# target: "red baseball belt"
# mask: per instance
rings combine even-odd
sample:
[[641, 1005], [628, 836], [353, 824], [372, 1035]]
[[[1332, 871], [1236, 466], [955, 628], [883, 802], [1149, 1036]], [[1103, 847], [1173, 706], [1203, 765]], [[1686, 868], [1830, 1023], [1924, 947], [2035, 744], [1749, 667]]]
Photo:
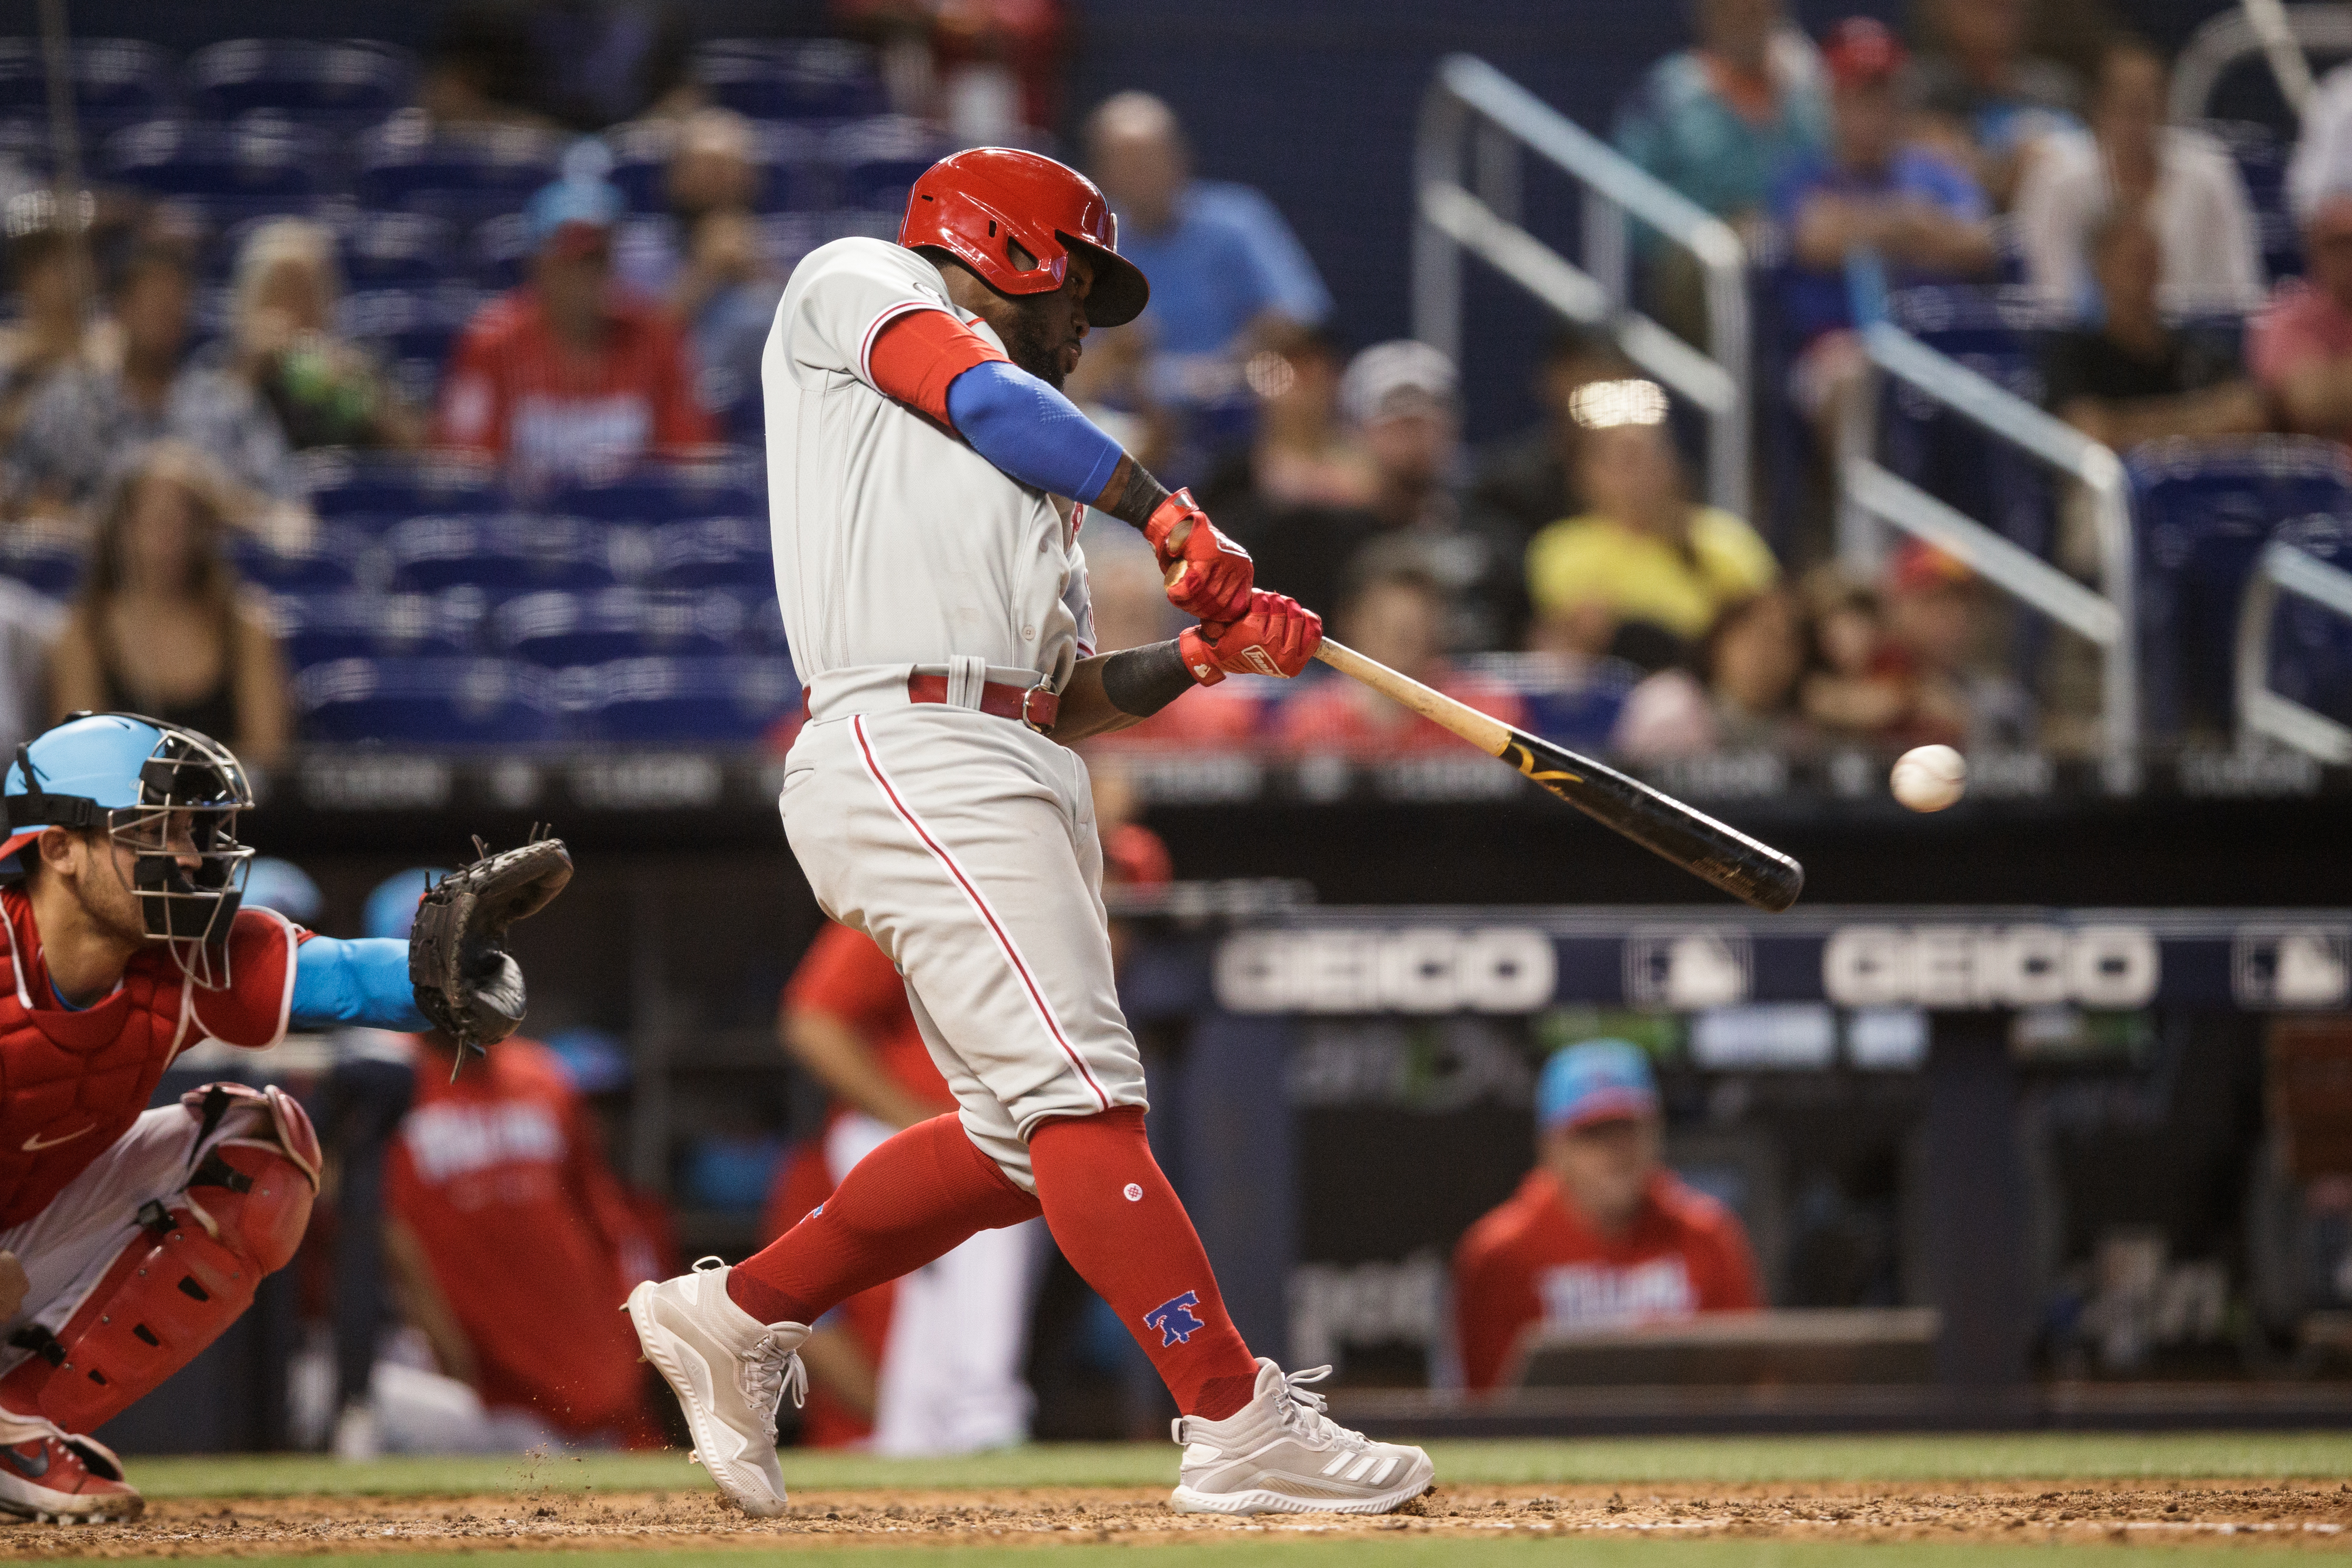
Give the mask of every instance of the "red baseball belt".
[[[1022, 723], [1039, 733], [1050, 734], [1058, 718], [1058, 695], [1040, 685], [1021, 686], [1004, 683], [983, 683], [978, 711]], [[949, 702], [949, 677], [943, 674], [910, 674], [907, 684], [909, 703], [944, 705]], [[803, 688], [804, 714], [809, 701], [809, 688]]]

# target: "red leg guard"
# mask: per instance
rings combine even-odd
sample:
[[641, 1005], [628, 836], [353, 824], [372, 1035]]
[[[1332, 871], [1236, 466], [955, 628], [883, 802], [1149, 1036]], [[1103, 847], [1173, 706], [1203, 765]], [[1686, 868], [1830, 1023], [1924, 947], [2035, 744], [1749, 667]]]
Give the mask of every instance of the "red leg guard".
[[[314, 1165], [306, 1168], [299, 1138], [293, 1153], [276, 1143], [283, 1120], [215, 1143], [168, 1208], [157, 1203], [142, 1213], [143, 1226], [53, 1339], [0, 1380], [0, 1407], [46, 1417], [68, 1433], [89, 1433], [156, 1386], [218, 1337], [250, 1304], [261, 1277], [291, 1260], [304, 1232], [315, 1194]], [[310, 1129], [293, 1102], [285, 1099], [279, 1116], [289, 1111], [304, 1134]]]

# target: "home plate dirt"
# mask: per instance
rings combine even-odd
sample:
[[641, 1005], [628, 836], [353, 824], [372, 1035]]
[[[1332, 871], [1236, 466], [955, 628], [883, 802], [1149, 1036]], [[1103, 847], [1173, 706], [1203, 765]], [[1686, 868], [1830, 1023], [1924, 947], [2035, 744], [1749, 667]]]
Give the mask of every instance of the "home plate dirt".
[[1163, 1490], [1055, 1489], [812, 1492], [796, 1496], [789, 1517], [750, 1521], [700, 1491], [639, 1492], [519, 1491], [456, 1498], [320, 1498], [157, 1500], [136, 1523], [73, 1527], [0, 1525], [0, 1559], [142, 1558], [451, 1550], [739, 1547], [926, 1543], [1062, 1544], [1089, 1539], [1146, 1542], [1255, 1531], [1332, 1534], [1396, 1531], [1492, 1539], [1496, 1532], [1557, 1536], [1584, 1532], [1646, 1532], [1825, 1540], [2182, 1541], [2352, 1546], [2352, 1485], [2227, 1482], [1775, 1486], [1668, 1488], [1440, 1486], [1400, 1515], [1368, 1518], [1318, 1514], [1235, 1520], [1171, 1513]]

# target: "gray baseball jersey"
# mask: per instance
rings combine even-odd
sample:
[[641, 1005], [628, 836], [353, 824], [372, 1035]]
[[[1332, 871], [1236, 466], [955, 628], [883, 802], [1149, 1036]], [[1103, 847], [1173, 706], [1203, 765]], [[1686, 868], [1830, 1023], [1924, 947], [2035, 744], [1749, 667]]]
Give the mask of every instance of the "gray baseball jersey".
[[944, 310], [1002, 350], [991, 327], [951, 304], [939, 268], [919, 253], [877, 238], [850, 237], [821, 246], [800, 262], [784, 291], [762, 356], [773, 552], [781, 610], [796, 673], [824, 699], [913, 665], [940, 665], [957, 656], [980, 659], [992, 671], [1044, 674], [1058, 691], [1076, 660], [1094, 651], [1083, 560], [1076, 538], [1083, 510], [1067, 521], [1050, 497], [1005, 476], [951, 434], [876, 388], [867, 360], [881, 329], [909, 311]]

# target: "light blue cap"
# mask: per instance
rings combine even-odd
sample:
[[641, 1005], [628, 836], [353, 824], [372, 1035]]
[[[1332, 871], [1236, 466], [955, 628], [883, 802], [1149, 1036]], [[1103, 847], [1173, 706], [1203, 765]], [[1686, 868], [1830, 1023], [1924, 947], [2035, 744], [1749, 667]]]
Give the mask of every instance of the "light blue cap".
[[576, 224], [600, 229], [610, 229], [626, 211], [626, 199], [619, 188], [604, 179], [564, 176], [542, 187], [530, 197], [523, 213], [530, 247], [536, 251], [567, 225]]
[[436, 882], [449, 873], [446, 868], [416, 867], [399, 873], [379, 883], [369, 894], [363, 906], [362, 927], [366, 937], [406, 940], [410, 935], [419, 901], [429, 882]]
[[1536, 1098], [1538, 1124], [1548, 1131], [1607, 1120], [1656, 1114], [1660, 1103], [1649, 1057], [1642, 1049], [1622, 1039], [1606, 1038], [1584, 1041], [1559, 1049], [1547, 1061], [1538, 1082]]

